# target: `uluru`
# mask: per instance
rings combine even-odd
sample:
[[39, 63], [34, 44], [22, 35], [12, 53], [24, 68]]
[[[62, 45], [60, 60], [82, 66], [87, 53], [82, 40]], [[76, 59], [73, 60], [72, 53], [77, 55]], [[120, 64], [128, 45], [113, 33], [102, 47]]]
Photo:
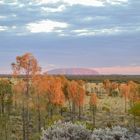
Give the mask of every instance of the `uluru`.
[[56, 75], [98, 75], [99, 74], [96, 70], [85, 68], [58, 68], [60, 69], [55, 69], [48, 71], [47, 70], [47, 74]]

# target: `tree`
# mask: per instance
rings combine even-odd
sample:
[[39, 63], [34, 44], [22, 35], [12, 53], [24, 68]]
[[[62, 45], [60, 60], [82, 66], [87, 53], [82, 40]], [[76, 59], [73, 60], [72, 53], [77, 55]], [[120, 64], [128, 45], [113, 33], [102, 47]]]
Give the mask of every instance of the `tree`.
[[21, 114], [22, 122], [23, 136], [23, 140], [27, 139], [26, 138], [26, 122], [27, 124], [25, 117], [25, 105], [27, 101], [26, 100], [26, 94], [25, 96], [26, 88], [26, 82], [23, 80], [20, 80], [16, 81], [16, 82], [13, 86], [13, 94], [14, 92], [13, 97], [13, 101], [15, 105], [15, 109], [17, 109], [17, 106], [21, 108], [22, 109]]
[[83, 87], [83, 82], [81, 81], [78, 82], [77, 93], [75, 99], [76, 101], [75, 102], [77, 106], [79, 109], [79, 121], [81, 117], [81, 107], [83, 107], [85, 98], [85, 91]]
[[103, 81], [103, 84], [107, 94], [110, 95], [111, 89], [111, 84], [110, 80], [107, 79]]
[[115, 97], [118, 96], [119, 93], [118, 88], [118, 83], [114, 82], [112, 82], [111, 85], [111, 96]]
[[136, 130], [136, 117], [140, 117], [140, 100], [139, 102], [135, 102], [134, 104], [129, 111], [129, 113], [133, 115], [133, 118], [134, 130]]
[[93, 125], [95, 128], [95, 118], [97, 105], [97, 97], [96, 93], [92, 93], [91, 95], [89, 104], [90, 104], [92, 111], [92, 115]]
[[[71, 83], [70, 81], [67, 88], [68, 92], [68, 97], [72, 103], [72, 114], [76, 114], [75, 113], [76, 105], [79, 109], [79, 118], [80, 120], [81, 110], [82, 105], [83, 107], [85, 96], [85, 91], [82, 86], [75, 81], [71, 81]], [[72, 121], [73, 119], [73, 115], [72, 116]]]
[[129, 113], [134, 114], [136, 116], [140, 116], [140, 102], [136, 102], [133, 107], [129, 110]]
[[22, 75], [24, 76], [25, 86], [26, 84], [25, 89], [24, 95], [25, 93], [25, 98], [26, 98], [22, 109], [23, 113], [23, 118], [24, 116], [23, 120], [25, 121], [27, 133], [25, 134], [23, 134], [23, 140], [29, 140], [29, 106], [28, 102], [30, 97], [30, 88], [31, 78], [40, 72], [40, 66], [39, 68], [38, 63], [35, 57], [30, 53], [25, 53], [25, 54], [21, 56], [17, 56], [16, 59], [16, 63], [12, 63], [13, 74], [14, 76], [18, 76]]
[[44, 102], [45, 89], [45, 85], [44, 87], [45, 83], [43, 82], [45, 82], [44, 77], [41, 75], [37, 75], [33, 77], [32, 80], [32, 102], [30, 102], [30, 106], [33, 108], [37, 111], [38, 128], [38, 132], [41, 132], [42, 121], [41, 120], [41, 110], [45, 110], [46, 105], [45, 101], [46, 103], [46, 99]]
[[51, 83], [52, 82], [49, 86], [50, 86], [50, 87], [48, 91], [50, 92], [48, 93], [50, 98], [51, 103], [57, 106], [58, 104], [58, 106], [62, 106], [64, 104], [65, 100], [64, 93], [63, 95], [62, 88], [62, 84], [60, 79], [56, 77], [57, 78], [52, 79]]
[[6, 112], [6, 107], [9, 107], [7, 108], [9, 113], [10, 109], [10, 106], [8, 105], [12, 104], [12, 85], [10, 81], [6, 79], [0, 79], [0, 113], [3, 114], [4, 114], [5, 110]]
[[69, 101], [71, 102], [72, 106], [71, 112], [72, 110], [71, 115], [71, 117], [72, 121], [75, 114], [75, 97], [77, 90], [77, 83], [75, 81], [71, 81], [71, 83], [70, 81], [67, 88]]
[[[130, 106], [132, 110], [130, 111], [133, 115], [134, 129], [135, 131], [136, 129], [136, 116], [139, 111], [139, 103], [136, 103], [139, 101], [139, 97], [137, 93], [138, 91], [138, 86], [135, 82], [131, 81], [130, 82], [129, 80], [128, 85], [130, 89], [130, 95], [129, 93], [130, 102]], [[137, 110], [138, 108], [138, 112]]]
[[138, 98], [137, 93], [138, 87], [136, 83], [132, 81], [129, 81], [128, 83], [130, 94], [129, 93], [130, 102], [130, 106], [133, 106], [135, 102]]
[[[0, 129], [2, 125], [2, 129], [0, 131], [2, 134], [4, 131], [5, 135], [4, 139], [6, 139], [7, 140], [8, 136], [8, 131], [7, 133], [8, 129], [7, 131], [8, 127], [7, 126], [9, 123], [9, 116], [11, 111], [12, 101], [12, 86], [11, 82], [7, 79], [0, 79]], [[1, 138], [3, 137], [1, 136], [0, 136]]]
[[120, 87], [120, 91], [123, 97], [124, 97], [125, 107], [125, 113], [127, 110], [127, 101], [129, 100], [130, 90], [129, 85], [127, 84], [121, 84]]

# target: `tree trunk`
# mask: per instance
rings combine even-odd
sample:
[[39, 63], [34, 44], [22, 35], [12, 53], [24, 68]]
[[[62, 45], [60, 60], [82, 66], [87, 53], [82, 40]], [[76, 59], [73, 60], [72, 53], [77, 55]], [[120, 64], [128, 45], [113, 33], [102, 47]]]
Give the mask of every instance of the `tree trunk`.
[[28, 104], [27, 102], [26, 115], [26, 133], [27, 139], [25, 140], [29, 140], [29, 111]]
[[4, 113], [4, 100], [2, 96], [1, 99], [2, 97], [1, 102], [1, 111], [3, 115]]
[[126, 105], [126, 96], [125, 99], [125, 114], [127, 110], [126, 107], [127, 103]]
[[136, 117], [134, 112], [133, 118], [134, 128], [134, 132], [136, 132]]
[[93, 125], [95, 128], [95, 116], [96, 106], [94, 104], [92, 108], [93, 118]]
[[40, 106], [40, 101], [39, 103], [40, 99], [39, 92], [37, 95], [37, 101], [38, 107], [37, 105], [38, 118], [38, 132], [41, 132], [41, 119]]
[[22, 111], [22, 116], [23, 128], [23, 140], [26, 140], [26, 136], [25, 125], [25, 109], [23, 104]]
[[29, 74], [29, 70], [27, 70], [26, 77], [27, 82], [26, 80], [27, 84], [26, 82], [27, 85], [26, 86], [27, 91], [26, 89], [26, 102], [27, 106], [26, 107], [26, 112], [25, 110], [26, 114], [24, 115], [26, 115], [25, 119], [26, 117], [26, 125], [27, 139], [25, 140], [29, 140], [29, 108], [28, 104], [29, 94], [29, 81], [30, 75]]
[[72, 117], [72, 121], [74, 121], [75, 113], [75, 104], [73, 100], [72, 105], [72, 114], [71, 112]]
[[53, 116], [53, 110], [52, 105], [50, 109], [50, 115], [52, 119]]
[[39, 105], [38, 107], [38, 132], [41, 132], [41, 117]]
[[63, 110], [61, 106], [60, 111], [60, 115], [63, 116]]
[[7, 117], [4, 118], [5, 124], [4, 123], [5, 131], [5, 140], [9, 139], [8, 138], [7, 133], [7, 120], [6, 119]]
[[79, 121], [81, 118], [81, 107], [79, 105]]

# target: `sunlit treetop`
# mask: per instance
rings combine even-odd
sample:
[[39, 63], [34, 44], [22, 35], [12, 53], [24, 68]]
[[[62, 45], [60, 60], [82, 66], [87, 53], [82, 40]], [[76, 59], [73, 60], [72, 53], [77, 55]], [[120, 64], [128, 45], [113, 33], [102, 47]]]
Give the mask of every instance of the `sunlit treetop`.
[[33, 75], [38, 73], [42, 70], [41, 69], [38, 65], [38, 63], [35, 57], [30, 53], [25, 53], [25, 54], [21, 56], [17, 56], [16, 58], [16, 62], [14, 63], [12, 63], [12, 67], [14, 75], [15, 74], [20, 74], [29, 75]]

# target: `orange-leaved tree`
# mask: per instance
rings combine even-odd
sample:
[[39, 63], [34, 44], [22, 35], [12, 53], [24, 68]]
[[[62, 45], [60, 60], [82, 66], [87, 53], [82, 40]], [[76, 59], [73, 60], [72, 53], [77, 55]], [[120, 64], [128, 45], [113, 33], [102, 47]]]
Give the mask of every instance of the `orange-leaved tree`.
[[110, 95], [111, 89], [111, 84], [110, 80], [107, 79], [103, 81], [104, 89], [105, 89], [107, 94]]
[[58, 77], [53, 77], [49, 76], [51, 77], [46, 78], [46, 82], [44, 79], [44, 81], [46, 85], [46, 92], [45, 96], [47, 97], [45, 97], [47, 100], [47, 106], [49, 115], [52, 117], [53, 113], [53, 110], [57, 108], [60, 108], [64, 105], [65, 101], [65, 97], [62, 90], [62, 86], [61, 79]]
[[13, 86], [13, 101], [15, 109], [16, 110], [21, 109], [22, 124], [23, 138], [23, 140], [27, 139], [26, 138], [26, 124], [27, 122], [25, 116], [25, 105], [27, 102], [25, 94], [26, 90], [26, 82], [24, 80], [20, 79], [17, 81], [16, 80]]
[[75, 101], [76, 99], [76, 104], [79, 108], [79, 119], [81, 119], [81, 108], [83, 107], [85, 98], [85, 91], [83, 87], [84, 86], [80, 86], [79, 84], [76, 97]]
[[31, 91], [30, 89], [31, 85], [30, 87], [32, 80], [31, 82], [31, 78], [40, 72], [40, 66], [39, 68], [38, 63], [35, 57], [30, 53], [25, 53], [25, 54], [21, 56], [17, 56], [16, 58], [16, 62], [12, 64], [13, 73], [14, 77], [17, 76], [21, 76], [24, 78], [22, 79], [25, 83], [25, 89], [23, 94], [26, 95], [23, 97], [27, 99], [24, 100], [26, 101], [22, 103], [24, 104], [23, 106], [23, 110], [22, 108], [23, 114], [23, 120], [26, 125], [26, 130], [23, 130], [23, 140], [29, 140], [29, 117], [30, 119], [29, 114], [30, 116], [29, 111], [29, 106], [28, 102], [30, 98], [30, 91]]
[[137, 101], [138, 100], [138, 96], [137, 92], [138, 90], [138, 86], [135, 82], [131, 81], [129, 81], [128, 84], [130, 92], [129, 96], [130, 100], [130, 104], [132, 107], [136, 100]]
[[125, 108], [125, 113], [127, 110], [127, 102], [129, 99], [130, 93], [130, 89], [128, 85], [129, 84], [123, 83], [125, 84], [120, 84], [120, 88], [121, 96], [125, 97], [124, 98]]
[[[46, 83], [46, 74], [45, 76], [40, 74], [41, 75], [37, 75], [32, 78], [32, 102], [30, 102], [31, 107], [35, 109], [37, 111], [38, 125], [38, 131], [41, 132], [41, 128], [43, 123], [42, 120], [43, 117], [41, 117], [41, 110], [43, 112], [46, 110], [47, 98], [46, 100], [45, 95], [47, 91], [47, 87], [48, 85]], [[45, 113], [42, 113], [43, 114]]]
[[92, 111], [92, 115], [93, 127], [95, 127], [95, 114], [96, 116], [97, 103], [98, 101], [96, 93], [92, 93], [90, 99], [89, 103], [91, 107]]
[[117, 82], [112, 82], [111, 85], [111, 96], [115, 97], [118, 96], [119, 92], [118, 87], [119, 87]]
[[[81, 107], [83, 106], [85, 97], [85, 91], [83, 87], [84, 86], [82, 86], [75, 81], [71, 81], [70, 83], [69, 81], [68, 88], [67, 86], [69, 100], [72, 102], [72, 114], [74, 114], [75, 114], [75, 111], [76, 107], [75, 109], [76, 106], [79, 107], [79, 117], [80, 119], [81, 111]], [[73, 115], [72, 115], [72, 119], [73, 119]]]

